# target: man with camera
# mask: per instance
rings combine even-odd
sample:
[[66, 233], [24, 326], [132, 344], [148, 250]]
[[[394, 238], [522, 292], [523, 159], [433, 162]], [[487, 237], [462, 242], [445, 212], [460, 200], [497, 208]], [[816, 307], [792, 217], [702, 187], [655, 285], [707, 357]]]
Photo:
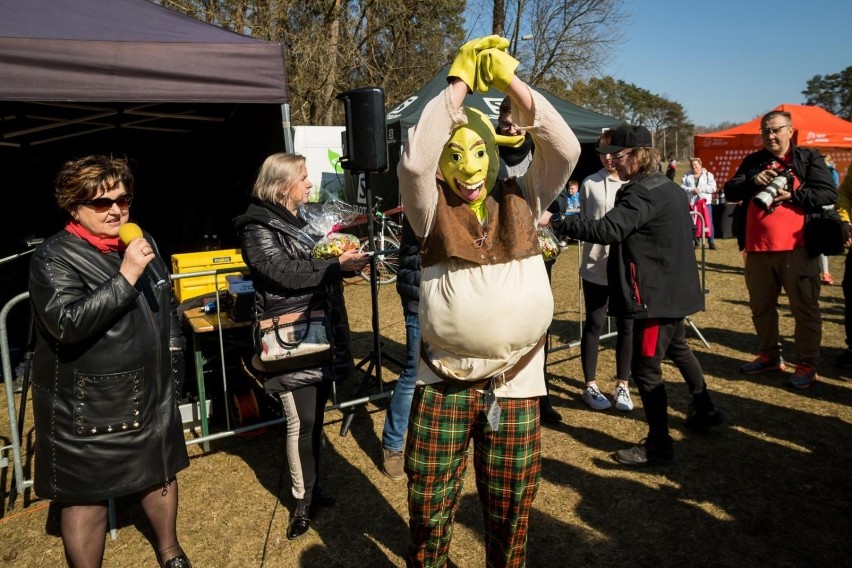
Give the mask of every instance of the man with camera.
[[747, 156], [732, 179], [725, 184], [724, 192], [727, 202], [740, 202], [735, 218], [734, 230], [741, 250], [745, 252], [745, 278], [753, 320], [759, 343], [759, 354], [753, 361], [742, 366], [741, 372], [752, 374], [785, 369], [779, 338], [778, 298], [782, 287], [787, 295], [795, 323], [794, 336], [795, 371], [788, 381], [788, 385], [795, 388], [809, 388], [816, 379], [822, 330], [819, 303], [820, 280], [818, 256], [810, 256], [805, 247], [804, 229], [807, 215], [820, 212], [824, 207], [836, 203], [837, 193], [830, 172], [821, 154], [814, 150], [797, 146], [792, 142], [794, 130], [790, 113], [774, 109], [762, 117], [760, 132], [764, 148]]

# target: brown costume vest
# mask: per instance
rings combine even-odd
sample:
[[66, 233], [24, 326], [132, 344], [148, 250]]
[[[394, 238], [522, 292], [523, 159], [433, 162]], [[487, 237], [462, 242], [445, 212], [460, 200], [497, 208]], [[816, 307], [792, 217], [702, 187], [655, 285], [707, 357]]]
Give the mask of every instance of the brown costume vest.
[[487, 225], [483, 226], [468, 205], [442, 180], [438, 180], [438, 195], [435, 224], [432, 230], [421, 246], [421, 261], [423, 266], [431, 266], [451, 258], [455, 258], [482, 265], [503, 263], [536, 255], [541, 253], [536, 230], [536, 223], [518, 184], [514, 178], [498, 181], [485, 200], [488, 213]]

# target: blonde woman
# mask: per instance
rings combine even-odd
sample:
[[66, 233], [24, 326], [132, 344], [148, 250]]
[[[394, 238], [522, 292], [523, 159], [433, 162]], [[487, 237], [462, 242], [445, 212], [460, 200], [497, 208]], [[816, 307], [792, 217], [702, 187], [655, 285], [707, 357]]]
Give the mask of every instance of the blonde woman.
[[280, 397], [287, 425], [286, 442], [286, 457], [291, 476], [291, 492], [296, 504], [286, 534], [288, 539], [295, 539], [307, 532], [316, 506], [331, 506], [335, 502], [318, 487], [319, 459], [325, 406], [330, 394], [332, 381], [345, 378], [353, 369], [348, 322], [341, 282], [345, 274], [361, 270], [367, 264], [368, 254], [350, 251], [334, 259], [312, 259], [313, 241], [302, 229], [308, 224], [298, 216], [299, 208], [307, 203], [312, 184], [308, 178], [304, 156], [279, 153], [268, 157], [262, 165], [251, 194], [252, 200], [246, 212], [233, 221], [240, 237], [243, 258], [250, 270], [256, 293], [256, 314], [259, 319], [300, 311], [306, 307], [331, 304], [334, 351], [333, 361], [328, 365], [281, 372], [268, 372], [258, 368], [266, 391]]

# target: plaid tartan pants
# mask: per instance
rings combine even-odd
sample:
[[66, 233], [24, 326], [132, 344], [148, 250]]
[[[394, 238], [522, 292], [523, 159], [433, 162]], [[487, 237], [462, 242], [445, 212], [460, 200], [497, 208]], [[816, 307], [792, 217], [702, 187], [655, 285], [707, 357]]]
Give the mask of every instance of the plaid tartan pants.
[[406, 562], [408, 566], [436, 568], [446, 566], [454, 516], [462, 489], [469, 444], [472, 439], [477, 490], [484, 517], [486, 563], [488, 567], [524, 567], [529, 513], [538, 488], [541, 472], [539, 398], [511, 399], [501, 398], [497, 401], [501, 409], [498, 432], [491, 431], [486, 418], [485, 395], [472, 388], [462, 388], [443, 383], [416, 387], [412, 404], [405, 453], [405, 469], [409, 479], [408, 497], [410, 540]]

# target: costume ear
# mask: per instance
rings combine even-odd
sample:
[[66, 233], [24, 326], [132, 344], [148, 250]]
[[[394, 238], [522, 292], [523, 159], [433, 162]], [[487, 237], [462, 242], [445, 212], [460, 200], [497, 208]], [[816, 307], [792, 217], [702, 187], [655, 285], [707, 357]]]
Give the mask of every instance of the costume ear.
[[525, 135], [508, 136], [495, 133], [495, 141], [496, 145], [517, 148], [523, 145], [525, 139]]

